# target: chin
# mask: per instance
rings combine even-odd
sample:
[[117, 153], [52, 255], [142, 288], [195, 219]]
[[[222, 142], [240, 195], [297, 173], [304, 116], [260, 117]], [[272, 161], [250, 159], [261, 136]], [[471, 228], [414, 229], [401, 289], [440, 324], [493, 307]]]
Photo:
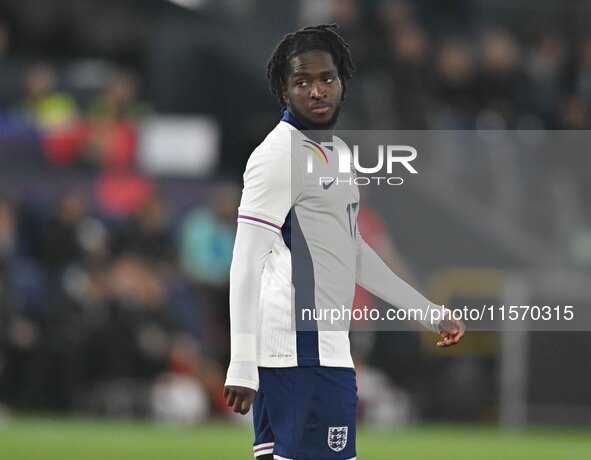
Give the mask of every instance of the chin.
[[298, 120], [309, 130], [326, 130], [334, 128], [337, 122], [340, 110], [340, 104], [335, 106], [332, 112], [326, 113], [327, 117], [318, 117], [318, 115], [310, 111], [310, 117], [303, 114], [307, 112], [298, 111], [292, 104], [288, 109], [297, 120]]
[[337, 122], [339, 113], [339, 108], [336, 108], [330, 116], [323, 120], [322, 118], [318, 119], [313, 119], [306, 117], [302, 117], [306, 119], [305, 120], [304, 124], [310, 128], [308, 129], [318, 130], [322, 130], [334, 128]]

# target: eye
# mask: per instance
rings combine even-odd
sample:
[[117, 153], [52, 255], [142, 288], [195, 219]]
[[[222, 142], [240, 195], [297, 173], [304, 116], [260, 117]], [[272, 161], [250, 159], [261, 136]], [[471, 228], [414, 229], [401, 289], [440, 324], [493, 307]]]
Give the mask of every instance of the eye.
[[296, 83], [297, 86], [299, 87], [303, 87], [307, 85], [307, 82], [304, 80], [298, 80]]
[[333, 82], [334, 80], [334, 78], [332, 77], [326, 77], [324, 80], [325, 82], [329, 84]]

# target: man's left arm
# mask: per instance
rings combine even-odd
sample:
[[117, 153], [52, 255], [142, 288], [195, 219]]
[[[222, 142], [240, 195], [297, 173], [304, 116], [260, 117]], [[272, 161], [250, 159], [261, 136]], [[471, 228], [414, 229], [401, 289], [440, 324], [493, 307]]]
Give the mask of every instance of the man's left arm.
[[[387, 266], [374, 251], [362, 238], [358, 231], [357, 236], [356, 283], [371, 293], [398, 308], [422, 310], [417, 319], [428, 329], [440, 335], [444, 339], [436, 343], [440, 347], [445, 347], [457, 344], [465, 334], [465, 327], [462, 321], [451, 318], [450, 311], [441, 306], [432, 303], [411, 286], [402, 280], [393, 272]], [[429, 313], [434, 309], [444, 310], [441, 315], [433, 315]]]

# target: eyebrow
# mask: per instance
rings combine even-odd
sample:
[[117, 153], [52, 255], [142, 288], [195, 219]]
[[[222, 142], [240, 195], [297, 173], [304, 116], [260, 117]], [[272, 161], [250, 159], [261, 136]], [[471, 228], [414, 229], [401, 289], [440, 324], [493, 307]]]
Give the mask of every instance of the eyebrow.
[[[307, 76], [312, 75], [308, 72], [298, 71], [299, 72], [295, 72], [290, 75], [289, 78], [301, 77], [302, 76]], [[338, 73], [334, 70], [326, 70], [322, 71], [318, 73], [322, 75], [332, 74], [334, 74]]]

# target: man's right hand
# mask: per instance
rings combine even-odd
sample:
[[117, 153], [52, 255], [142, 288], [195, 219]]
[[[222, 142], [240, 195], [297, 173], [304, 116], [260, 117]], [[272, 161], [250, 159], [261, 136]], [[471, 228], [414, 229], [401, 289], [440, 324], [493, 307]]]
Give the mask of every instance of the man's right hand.
[[234, 412], [244, 415], [249, 411], [255, 396], [256, 391], [250, 388], [238, 386], [224, 386], [224, 397], [226, 398], [226, 402], [229, 407], [232, 407]]

